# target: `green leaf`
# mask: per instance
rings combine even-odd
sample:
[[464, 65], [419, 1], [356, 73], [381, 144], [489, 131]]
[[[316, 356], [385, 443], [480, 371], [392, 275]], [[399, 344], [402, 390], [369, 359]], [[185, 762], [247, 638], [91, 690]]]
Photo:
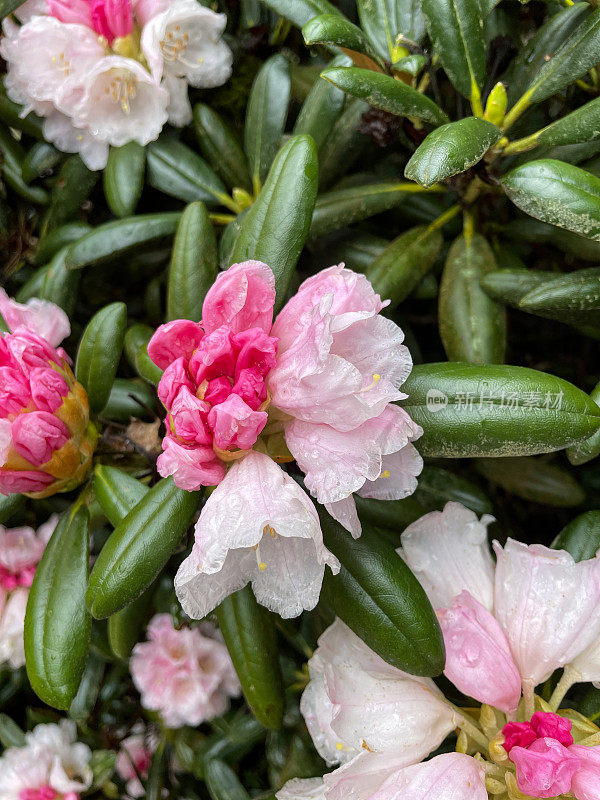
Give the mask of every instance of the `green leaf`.
[[600, 311], [600, 268], [589, 268], [558, 276], [554, 272], [549, 280], [545, 280], [522, 297], [519, 305], [526, 310], [534, 312], [540, 310], [557, 314], [565, 311], [572, 312]]
[[122, 353], [127, 319], [127, 307], [125, 303], [115, 302], [102, 309], [94, 315], [86, 327], [80, 341], [76, 359], [75, 372], [77, 379], [83, 386], [87, 393], [92, 413], [97, 413], [104, 408], [108, 400]]
[[155, 392], [151, 391], [146, 383], [138, 379], [129, 379], [115, 378], [106, 404], [99, 413], [99, 417], [124, 423], [129, 422], [131, 418], [147, 418], [152, 415], [156, 400]]
[[579, 234], [596, 241], [600, 241], [600, 179], [575, 166], [551, 159], [542, 159], [529, 162], [512, 170], [503, 177], [500, 182], [505, 192], [515, 205], [533, 217]]
[[456, 239], [448, 253], [440, 285], [439, 302], [439, 321], [440, 335], [449, 361], [464, 361], [475, 364], [503, 363], [506, 341], [506, 325], [505, 310], [488, 296], [480, 286], [480, 279], [488, 273], [497, 270], [493, 252], [487, 242], [480, 234], [469, 236], [463, 235]]
[[324, 14], [310, 20], [302, 29], [304, 40], [307, 46], [322, 44], [338, 47], [347, 55], [349, 55], [358, 66], [380, 70], [383, 66], [383, 62], [361, 29], [343, 17], [338, 14]]
[[425, 33], [425, 24], [420, 5], [419, 0], [358, 0], [357, 7], [362, 28], [370, 39], [375, 45], [380, 56], [386, 61], [396, 64], [403, 53], [402, 48], [406, 40], [411, 42], [420, 43]]
[[94, 471], [94, 495], [104, 513], [115, 528], [133, 508], [147, 495], [149, 488], [131, 475], [118, 468], [102, 464], [97, 464]]
[[435, 262], [443, 244], [443, 237], [440, 231], [424, 226], [419, 226], [403, 233], [391, 242], [372, 262], [365, 272], [375, 291], [384, 299], [389, 299], [391, 309], [397, 307], [415, 288]]
[[524, 457], [500, 458], [491, 458], [477, 459], [476, 466], [479, 472], [491, 482], [501, 486], [504, 490], [525, 500], [553, 507], [569, 507], [581, 504], [585, 498], [584, 491], [571, 475], [557, 464], [550, 464], [540, 459]]
[[480, 516], [484, 514], [492, 514], [494, 510], [491, 502], [482, 490], [468, 479], [440, 467], [430, 466], [425, 466], [418, 478], [418, 486], [413, 495], [425, 510], [421, 513], [428, 511], [441, 510], [448, 501], [458, 502], [470, 509]]
[[467, 170], [481, 160], [489, 148], [497, 142], [501, 135], [500, 130], [493, 124], [477, 117], [468, 117], [458, 121], [446, 124], [430, 133], [413, 154], [405, 168], [405, 177], [415, 181], [422, 186], [427, 187]]
[[22, 176], [25, 182], [29, 183], [38, 178], [46, 176], [55, 169], [64, 157], [64, 154], [51, 145], [46, 142], [36, 142], [28, 151], [21, 164], [22, 170]]
[[169, 271], [167, 289], [167, 320], [182, 319], [200, 321], [202, 314], [202, 305], [207, 292], [214, 282], [217, 276], [218, 255], [216, 238], [210, 218], [203, 204], [198, 201], [189, 205], [182, 214], [175, 237]]
[[[362, 153], [368, 140], [359, 130], [359, 126], [362, 116], [369, 108], [368, 104], [356, 98], [351, 98], [342, 113], [336, 121], [320, 149], [319, 158], [320, 188], [327, 187], [337, 179], [350, 170]], [[333, 87], [338, 91], [337, 87]]]
[[21, 115], [23, 111], [23, 106], [16, 103], [9, 99], [6, 93], [5, 80], [0, 80], [0, 118], [11, 127], [37, 139], [43, 140], [43, 119], [32, 112], [23, 117]]
[[279, 310], [285, 301], [285, 295], [307, 236], [313, 212], [317, 192], [318, 178], [318, 159], [315, 144], [309, 136], [292, 136], [276, 156], [264, 186], [244, 218], [230, 258], [235, 264], [250, 259], [259, 260], [269, 265], [274, 272], [277, 297], [275, 311]]
[[[293, 130], [296, 135], [306, 134], [312, 137], [319, 151], [331, 132], [343, 109], [345, 98], [345, 94], [339, 89], [323, 78], [318, 77], [302, 105]], [[329, 61], [329, 66], [349, 65], [350, 61], [346, 56], [340, 56]]]
[[43, 236], [39, 241], [31, 262], [36, 265], [43, 265], [48, 263], [63, 247], [76, 241], [93, 229], [87, 222], [73, 221], [54, 229]]
[[141, 595], [119, 611], [111, 615], [108, 620], [108, 636], [111, 650], [119, 659], [128, 660], [135, 645], [140, 639], [149, 614], [154, 592], [154, 584], [152, 584]]
[[65, 261], [67, 269], [78, 269], [88, 266], [96, 266], [138, 253], [143, 248], [156, 247], [160, 244], [171, 239], [175, 232], [181, 215], [178, 211], [134, 216], [102, 224], [70, 245]]
[[354, 186], [325, 193], [319, 195], [316, 201], [309, 233], [311, 240], [321, 236], [401, 205], [414, 188], [412, 184], [404, 182], [386, 182]]
[[279, 148], [287, 117], [291, 86], [290, 69], [289, 62], [280, 53], [269, 58], [259, 70], [253, 83], [247, 107], [244, 134], [245, 150], [248, 158], [254, 191], [258, 191], [267, 175]]
[[537, 146], [561, 146], [592, 142], [600, 137], [600, 98], [596, 98], [571, 113], [566, 115], [528, 137], [512, 142], [505, 150], [506, 155], [512, 152], [524, 152]]
[[145, 148], [133, 140], [120, 147], [110, 147], [107, 164], [103, 173], [103, 180], [104, 192], [108, 206], [114, 215], [121, 218], [134, 214], [143, 190], [146, 158]]
[[328, 13], [338, 14], [342, 16], [341, 12], [332, 4], [326, 0], [263, 0], [266, 6], [282, 17], [288, 20], [298, 28], [302, 28], [310, 19], [321, 14]]
[[400, 73], [406, 73], [415, 78], [424, 68], [428, 62], [427, 57], [421, 54], [417, 54], [415, 53], [404, 57], [395, 62], [394, 67], [395, 72]]
[[206, 772], [205, 777], [206, 787], [212, 800], [249, 800], [249, 795], [246, 791], [233, 770], [225, 762], [215, 759], [210, 759], [206, 765]]
[[24, 178], [22, 171], [22, 165], [25, 159], [25, 152], [20, 144], [4, 126], [0, 126], [0, 152], [2, 156], [2, 180], [14, 191], [23, 198], [33, 204], [47, 205], [49, 201], [48, 193], [40, 187], [36, 186], [30, 187]]
[[26, 0], [0, 0], [0, 18], [4, 18], [10, 14], [22, 5]]
[[360, 522], [376, 528], [392, 530], [399, 533], [410, 524], [425, 514], [426, 510], [413, 495], [401, 500], [382, 500], [362, 498], [356, 494], [354, 497]]
[[429, 35], [436, 48], [445, 71], [456, 89], [466, 98], [471, 100], [475, 111], [481, 107], [480, 93], [485, 75], [486, 55], [485, 29], [482, 9], [479, 0], [421, 0], [421, 6], [425, 19]]
[[194, 106], [193, 124], [200, 150], [211, 166], [231, 190], [238, 186], [249, 192], [252, 192], [252, 183], [246, 157], [238, 141], [237, 137], [229, 124], [207, 105], [199, 103]]
[[105, 618], [115, 613], [137, 598], [154, 580], [166, 564], [187, 529], [198, 506], [199, 494], [177, 488], [170, 477], [158, 482], [140, 501], [117, 526], [103, 547], [95, 563], [90, 577], [86, 598], [87, 606], [94, 617], [100, 619]]
[[73, 155], [65, 160], [54, 183], [51, 196], [49, 208], [43, 224], [43, 232], [45, 233], [64, 224], [74, 217], [83, 203], [87, 200], [98, 179], [98, 173], [90, 170], [83, 162], [79, 155]]
[[0, 495], [0, 525], [5, 525], [15, 514], [23, 509], [25, 504], [25, 497], [20, 494], [13, 494], [9, 495]]
[[423, 427], [425, 434], [416, 442], [421, 455], [453, 458], [531, 455], [558, 450], [590, 437], [600, 426], [600, 408], [582, 391], [567, 381], [534, 369], [503, 365], [477, 365], [446, 362], [416, 365], [401, 389], [410, 397], [400, 403], [413, 420]]
[[224, 185], [220, 179], [200, 156], [181, 142], [168, 136], [164, 136], [147, 146], [147, 165], [148, 183], [159, 191], [188, 203], [199, 200], [209, 205], [227, 203], [229, 199]]
[[50, 262], [36, 271], [26, 284], [22, 286], [17, 296], [19, 302], [25, 302], [33, 297], [50, 301], [64, 309], [70, 317], [73, 313], [76, 305], [78, 289], [81, 273], [66, 269], [66, 254], [69, 247], [65, 246], [52, 257]]
[[600, 510], [591, 510], [579, 515], [565, 526], [552, 543], [553, 548], [568, 551], [577, 562], [594, 558], [600, 546]]
[[77, 694], [73, 700], [68, 711], [70, 718], [81, 724], [85, 723], [92, 713], [100, 692], [102, 681], [104, 674], [105, 662], [94, 654], [90, 653], [79, 687]]
[[163, 372], [150, 359], [147, 352], [147, 346], [150, 339], [154, 333], [154, 329], [149, 326], [141, 324], [137, 324], [130, 327], [125, 334], [124, 348], [127, 359], [135, 371], [145, 380], [155, 385], [159, 382]]
[[515, 308], [520, 308], [521, 300], [528, 292], [553, 279], [553, 273], [523, 269], [511, 269], [493, 271], [483, 275], [480, 279], [480, 285], [489, 296], [498, 301]]
[[217, 607], [216, 613], [220, 629], [234, 665], [247, 702], [254, 715], [265, 727], [275, 729], [281, 727], [285, 702], [276, 636], [272, 614], [258, 604], [249, 585], [228, 597]]
[[0, 742], [4, 748], [15, 747], [24, 747], [26, 743], [25, 735], [22, 729], [6, 714], [0, 713]]
[[27, 674], [32, 687], [38, 696], [47, 704], [59, 709], [67, 710], [77, 692], [86, 663], [91, 630], [91, 618], [85, 606], [85, 594], [88, 569], [89, 548], [88, 533], [88, 511], [83, 505], [75, 505], [62, 516], [46, 548], [36, 570], [28, 601], [24, 629], [24, 640]]
[[430, 99], [404, 83], [384, 74], [356, 67], [329, 67], [321, 73], [322, 77], [334, 84], [344, 91], [366, 102], [370, 105], [400, 116], [408, 116], [428, 122], [434, 125], [440, 125], [449, 121], [447, 115]]
[[325, 512], [320, 512], [320, 518], [326, 546], [341, 562], [341, 571], [336, 577], [326, 570], [323, 586], [322, 599], [364, 642], [390, 664], [415, 675], [432, 676], [440, 674], [444, 666], [444, 647], [443, 638], [434, 612], [422, 587], [393, 547], [368, 526], [364, 526], [360, 539], [353, 539], [342, 526]]
[[[566, 454], [570, 463], [577, 466], [587, 462], [597, 457], [600, 453], [600, 431], [598, 431], [589, 438], [580, 443], [567, 448]], [[589, 395], [593, 402], [600, 404], [600, 381]]]

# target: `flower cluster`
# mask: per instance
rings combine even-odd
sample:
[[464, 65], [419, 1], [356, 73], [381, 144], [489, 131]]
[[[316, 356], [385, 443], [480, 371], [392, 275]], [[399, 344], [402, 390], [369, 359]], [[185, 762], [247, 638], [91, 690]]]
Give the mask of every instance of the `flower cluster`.
[[88, 746], [76, 741], [76, 726], [73, 721], [64, 719], [58, 724], [40, 724], [31, 732], [25, 734], [25, 745], [21, 747], [12, 747], [6, 750], [0, 758], [0, 796], [5, 800], [52, 800], [57, 797], [66, 800], [78, 800], [82, 793], [90, 787], [92, 782], [92, 772], [90, 766], [91, 752]]
[[6, 18], [0, 53], [8, 65], [6, 87], [10, 98], [23, 105], [23, 116], [33, 110], [44, 118], [44, 137], [65, 152], [79, 152], [90, 169], [102, 169], [106, 163], [109, 145], [120, 146], [131, 140], [144, 145], [157, 138], [167, 120], [180, 127], [191, 122], [191, 110], [187, 94], [187, 85], [209, 87], [221, 85], [230, 77], [232, 54], [221, 38], [226, 22], [225, 15], [215, 13], [194, 0], [29, 0], [17, 10], [22, 26]]
[[97, 435], [95, 428], [89, 421], [89, 406], [85, 389], [75, 380], [67, 353], [57, 345], [71, 332], [68, 318], [60, 308], [49, 302], [33, 299], [23, 305], [9, 299], [4, 291], [0, 289], [0, 311], [10, 331], [0, 337], [0, 494], [22, 493], [34, 498], [43, 498], [60, 491], [67, 491], [81, 483], [90, 466]]
[[[431, 797], [447, 797], [456, 800], [485, 800], [489, 796], [553, 798], [567, 794], [581, 800], [597, 798], [600, 792], [600, 729], [581, 715], [558, 707], [573, 681], [600, 679], [600, 556], [577, 564], [568, 553], [509, 540], [503, 548], [495, 542], [496, 568], [487, 545], [486, 525], [491, 518], [481, 520], [458, 503], [448, 503], [443, 511], [425, 515], [402, 533], [402, 556], [419, 577], [441, 621], [447, 653], [445, 674], [460, 691], [483, 704], [480, 709], [459, 709], [448, 700], [430, 679], [411, 676], [385, 663], [339, 620], [325, 631], [309, 664], [310, 679], [300, 706], [317, 750], [330, 765], [342, 765], [319, 780], [289, 782], [278, 794], [279, 800], [309, 797], [343, 800], [424, 800]], [[566, 669], [549, 703], [534, 694], [535, 687], [562, 666]], [[455, 753], [445, 753], [424, 761], [455, 728], [458, 733]]]
[[164, 723], [168, 727], [187, 725], [195, 726], [222, 714], [228, 709], [230, 697], [239, 696], [240, 686], [228, 652], [213, 626], [206, 622], [201, 629], [185, 627], [175, 629], [170, 614], [159, 614], [152, 619], [148, 627], [148, 641], [136, 644], [131, 658], [130, 667], [134, 683], [141, 694], [142, 706], [160, 713]]
[[132, 798], [143, 797], [146, 791], [140, 779], [147, 779], [148, 773], [157, 744], [156, 738], [149, 734], [145, 729], [143, 724], [135, 725], [133, 732], [121, 741], [115, 764], [116, 771], [119, 776], [126, 784], [127, 795]]
[[29, 527], [24, 527], [9, 529], [0, 526], [0, 663], [7, 663], [15, 669], [25, 664], [23, 636], [25, 614], [29, 593], [36, 567], [41, 558], [45, 547], [57, 524], [58, 516], [53, 515], [35, 531]]
[[390, 500], [404, 497], [413, 491], [423, 462], [411, 442], [423, 433], [394, 401], [406, 397], [398, 390], [413, 366], [400, 327], [379, 313], [385, 306], [366, 278], [339, 265], [326, 269], [304, 282], [273, 322], [275, 286], [272, 270], [261, 262], [250, 261], [232, 266], [219, 276], [205, 298], [201, 323], [178, 319], [159, 328], [148, 345], [149, 356], [164, 372], [157, 391], [168, 412], [167, 431], [158, 465], [161, 475], [172, 475], [177, 485], [188, 490], [218, 484], [201, 511], [193, 552], [179, 570], [174, 584], [185, 611], [193, 618], [202, 618], [226, 596], [251, 581], [258, 601], [287, 618], [316, 605], [326, 563], [337, 571], [338, 561], [324, 548], [318, 515], [310, 499], [278, 463], [295, 460], [305, 474], [306, 487], [355, 537], [361, 534], [353, 494]]

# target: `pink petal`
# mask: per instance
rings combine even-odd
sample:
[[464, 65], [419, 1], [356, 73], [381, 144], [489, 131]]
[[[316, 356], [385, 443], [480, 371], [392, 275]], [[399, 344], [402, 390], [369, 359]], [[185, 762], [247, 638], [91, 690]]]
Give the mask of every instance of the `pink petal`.
[[32, 398], [36, 406], [40, 410], [51, 413], [55, 412], [63, 403], [63, 399], [69, 392], [69, 387], [66, 381], [56, 370], [49, 368], [33, 368], [29, 374], [29, 379]]
[[349, 495], [348, 497], [333, 503], [326, 503], [325, 507], [329, 514], [351, 533], [354, 538], [358, 538], [362, 530], [355, 503], [353, 496]]
[[234, 333], [257, 327], [269, 333], [272, 323], [273, 308], [275, 299], [275, 287], [273, 271], [266, 265], [258, 261], [248, 261], [234, 265], [219, 275], [207, 294], [203, 306], [203, 325], [208, 334], [224, 324], [229, 325]]
[[358, 494], [362, 497], [384, 500], [391, 500], [402, 499], [412, 494], [417, 487], [417, 476], [421, 473], [423, 466], [423, 460], [415, 447], [409, 443], [396, 452], [382, 457], [382, 468], [380, 476], [373, 481], [367, 480], [363, 486], [358, 490]]
[[573, 745], [573, 737], [571, 734], [572, 724], [571, 720], [554, 713], [546, 712], [537, 712], [532, 715], [531, 724], [533, 729], [538, 737], [555, 739], [565, 746]]
[[179, 357], [166, 368], [159, 382], [157, 389], [158, 396], [161, 401], [167, 410], [171, 410], [179, 394], [183, 390], [189, 390], [193, 395], [195, 387], [188, 374], [186, 366], [186, 362], [183, 357]]
[[600, 746], [588, 747], [580, 745], [571, 745], [568, 749], [571, 754], [579, 758], [581, 763], [579, 768], [573, 776], [571, 786], [571, 791], [578, 800], [597, 800], [600, 795]]
[[372, 796], [372, 800], [435, 800], [487, 800], [488, 795], [485, 786], [485, 771], [483, 765], [470, 756], [459, 753], [447, 753], [435, 757], [429, 761], [404, 768], [392, 774]]
[[70, 433], [66, 425], [61, 420], [46, 412], [35, 412], [19, 414], [12, 424], [13, 447], [16, 452], [34, 466], [39, 466], [48, 462], [51, 458], [54, 451], [60, 449], [70, 439]]
[[196, 443], [202, 445], [212, 445], [212, 435], [207, 423], [207, 417], [210, 407], [207, 402], [200, 400], [184, 385], [180, 389], [171, 405], [170, 420], [176, 436], [186, 440], [189, 444]]
[[56, 347], [70, 334], [70, 323], [67, 315], [60, 307], [48, 301], [32, 298], [25, 305], [10, 299], [4, 290], [0, 288], [0, 313], [4, 319], [10, 331], [14, 332], [17, 328], [24, 328], [46, 340], [51, 346]]
[[248, 451], [255, 443], [260, 433], [266, 424], [268, 417], [267, 413], [252, 410], [237, 394], [230, 394], [226, 400], [217, 406], [213, 406], [208, 415], [208, 424], [213, 432], [215, 445], [222, 450], [237, 448]]
[[204, 333], [200, 324], [187, 320], [175, 320], [159, 327], [148, 343], [148, 353], [153, 362], [161, 369], [165, 370], [171, 363], [180, 358], [189, 359], [202, 340]]
[[172, 475], [175, 483], [179, 488], [189, 491], [195, 491], [204, 486], [213, 486], [219, 484], [225, 476], [225, 466], [216, 456], [212, 448], [197, 445], [193, 447], [186, 447], [169, 436], [165, 436], [162, 443], [163, 453], [157, 458], [157, 468], [162, 477]]
[[581, 765], [581, 759], [571, 751], [555, 740], [547, 738], [538, 739], [526, 748], [516, 746], [512, 748], [509, 757], [516, 767], [517, 784], [520, 791], [527, 795], [538, 798], [552, 798], [570, 791], [573, 776]]
[[471, 596], [466, 590], [452, 601], [451, 607], [438, 610], [438, 615], [446, 648], [446, 663], [444, 674], [460, 691], [482, 703], [486, 703], [506, 712], [512, 712], [517, 708], [521, 695], [521, 679], [511, 655], [508, 643], [500, 625], [488, 610]]
[[55, 480], [53, 476], [43, 472], [31, 471], [20, 471], [0, 469], [0, 494], [7, 495], [19, 493], [35, 493], [43, 490]]

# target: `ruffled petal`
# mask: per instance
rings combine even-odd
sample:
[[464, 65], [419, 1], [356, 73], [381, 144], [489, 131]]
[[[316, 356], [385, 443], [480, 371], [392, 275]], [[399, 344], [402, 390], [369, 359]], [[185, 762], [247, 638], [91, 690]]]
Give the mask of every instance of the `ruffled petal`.
[[9, 298], [4, 289], [0, 289], [0, 312], [11, 332], [19, 328], [25, 328], [46, 340], [53, 347], [57, 347], [64, 339], [70, 335], [70, 323], [68, 317], [62, 308], [48, 301], [35, 298], [30, 299], [25, 305]]
[[210, 333], [223, 325], [228, 325], [235, 334], [253, 328], [260, 328], [266, 332], [270, 333], [275, 297], [275, 285], [273, 271], [265, 264], [258, 261], [247, 261], [239, 264], [234, 264], [219, 275], [207, 294], [203, 306], [203, 324], [206, 332]]

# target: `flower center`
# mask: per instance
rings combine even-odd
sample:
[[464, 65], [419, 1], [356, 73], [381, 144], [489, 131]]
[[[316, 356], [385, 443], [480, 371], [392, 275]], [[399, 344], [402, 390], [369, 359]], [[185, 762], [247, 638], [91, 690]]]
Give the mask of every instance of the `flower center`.
[[[267, 568], [267, 563], [262, 560], [260, 552], [260, 542], [252, 547], [255, 551], [258, 568], [263, 573]], [[273, 539], [277, 539], [278, 535], [276, 531], [273, 527], [269, 525], [265, 525], [263, 529], [263, 538], [268, 537]]]
[[124, 70], [111, 70], [109, 74], [110, 78], [110, 82], [105, 86], [105, 94], [116, 104], [120, 105], [123, 112], [129, 115], [130, 111], [130, 102], [135, 98], [137, 90], [136, 86], [137, 82], [137, 78], [130, 73]]
[[165, 37], [159, 44], [162, 56], [166, 62], [171, 63], [179, 61], [193, 68], [202, 63], [203, 59], [199, 57], [196, 64], [188, 64], [183, 57], [189, 44], [189, 35], [185, 32], [182, 33], [179, 25], [175, 25], [173, 28], [167, 31]]
[[70, 68], [70, 62], [65, 56], [64, 52], [62, 52], [57, 56], [52, 56], [51, 59], [52, 64], [56, 65], [58, 61], [58, 68], [64, 71], [65, 77], [68, 77], [71, 71]]

